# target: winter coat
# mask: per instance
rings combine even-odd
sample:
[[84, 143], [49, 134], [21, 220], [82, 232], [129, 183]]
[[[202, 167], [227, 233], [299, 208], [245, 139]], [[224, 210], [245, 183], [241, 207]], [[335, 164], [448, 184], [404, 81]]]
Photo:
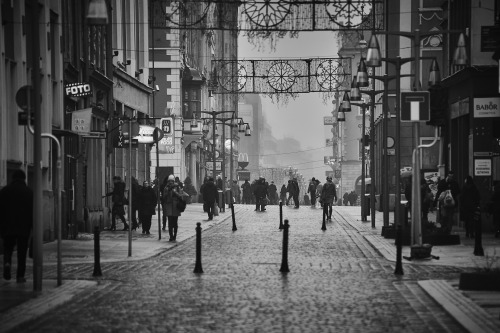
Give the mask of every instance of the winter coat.
[[178, 210], [177, 206], [178, 202], [183, 195], [182, 190], [176, 182], [172, 185], [168, 185], [164, 188], [164, 192], [162, 198], [163, 209], [166, 216], [181, 216], [181, 212]]
[[155, 210], [157, 202], [157, 197], [155, 191], [150, 187], [141, 187], [143, 188], [139, 191], [137, 199], [139, 203], [138, 207], [139, 211], [139, 215], [154, 215], [156, 214]]
[[333, 202], [337, 200], [336, 189], [334, 184], [330, 182], [326, 182], [322, 189], [321, 197], [321, 201], [324, 203], [333, 204]]
[[132, 201], [131, 206], [132, 204], [132, 209], [138, 209], [140, 204], [140, 194], [142, 187], [137, 183], [132, 183]]
[[29, 235], [33, 226], [33, 192], [26, 184], [24, 180], [13, 180], [10, 184], [4, 187], [0, 192], [0, 210], [2, 214], [0, 218], [0, 235], [2, 238], [10, 235], [27, 236]]
[[264, 182], [257, 182], [255, 186], [253, 194], [254, 194], [256, 198], [265, 198], [267, 195], [268, 194], [267, 187]]
[[315, 181], [311, 181], [308, 187], [308, 189], [307, 193], [310, 193], [311, 195], [311, 197], [316, 196], [316, 192], [317, 184]]
[[275, 184], [270, 184], [268, 187], [268, 191], [270, 196], [274, 198], [277, 193], [277, 188]]
[[125, 183], [121, 181], [120, 182], [116, 182], [114, 185], [113, 191], [106, 194], [106, 196], [111, 196], [112, 198], [113, 205], [115, 205], [122, 206], [127, 204], [125, 196]]
[[208, 181], [208, 182], [204, 184], [202, 189], [201, 195], [202, 193], [204, 203], [208, 204], [212, 204], [216, 202], [218, 203], [218, 190], [216, 186], [213, 181]]
[[245, 183], [241, 185], [242, 191], [243, 189], [243, 194], [244, 196], [248, 196], [251, 195], [251, 187], [250, 183], [246, 182]]

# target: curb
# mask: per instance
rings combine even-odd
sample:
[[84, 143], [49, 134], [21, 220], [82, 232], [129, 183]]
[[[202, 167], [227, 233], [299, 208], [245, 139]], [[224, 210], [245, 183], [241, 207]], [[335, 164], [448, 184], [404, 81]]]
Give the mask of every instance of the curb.
[[425, 281], [418, 281], [419, 286], [424, 290], [438, 303], [458, 322], [466, 329], [470, 332], [477, 332], [494, 333], [500, 331], [500, 322], [493, 317], [482, 308], [456, 290], [450, 283], [444, 280], [427, 280]]

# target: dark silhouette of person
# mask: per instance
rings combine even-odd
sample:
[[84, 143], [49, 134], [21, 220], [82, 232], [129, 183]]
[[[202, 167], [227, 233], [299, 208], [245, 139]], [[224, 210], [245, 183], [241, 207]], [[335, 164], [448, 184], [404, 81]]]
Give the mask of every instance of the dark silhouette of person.
[[[312, 177], [308, 187], [308, 191], [306, 192], [310, 193], [310, 206], [315, 207], [316, 201], [316, 191], [317, 185], [315, 177]], [[305, 204], [309, 204], [309, 203], [305, 203]], [[305, 200], [305, 197], [304, 198]]]
[[270, 185], [269, 183], [268, 190], [268, 195], [270, 202], [271, 205], [276, 205], [278, 196], [277, 193], [277, 188], [273, 181], [272, 180]]
[[333, 203], [337, 200], [336, 190], [336, 186], [335, 185], [332, 181], [332, 177], [327, 177], [327, 181], [323, 186], [321, 196], [321, 200], [323, 203], [323, 214], [326, 216], [327, 220], [331, 221], [332, 211], [332, 207]]
[[493, 186], [493, 193], [490, 198], [487, 209], [488, 213], [492, 215], [493, 219], [493, 223], [495, 228], [495, 238], [499, 238], [500, 236], [500, 182], [496, 181]]
[[247, 178], [244, 183], [241, 186], [243, 194], [242, 203], [245, 204], [251, 204], [252, 194], [251, 184], [249, 182]]
[[[436, 196], [434, 200], [436, 206], [436, 202], [440, 202], [438, 215], [442, 225], [445, 233], [450, 233], [452, 229], [453, 224], [454, 214], [459, 204], [459, 200], [460, 188], [458, 182], [454, 179], [454, 175], [453, 171], [449, 171], [447, 177], [439, 181], [438, 183]], [[442, 203], [443, 197], [441, 194], [447, 190], [450, 190], [452, 196], [455, 203], [452, 205], [447, 206]]]
[[283, 184], [280, 190], [280, 201], [282, 202], [283, 206], [286, 202], [287, 201], [286, 198], [287, 189], [285, 184]]
[[476, 186], [472, 177], [469, 174], [465, 179], [461, 194], [460, 195], [460, 216], [465, 224], [466, 238], [474, 238], [474, 214], [480, 205], [480, 195], [479, 191]]
[[112, 218], [110, 230], [115, 231], [116, 229], [116, 217], [119, 217], [124, 225], [123, 231], [128, 230], [128, 225], [125, 219], [125, 212], [124, 205], [126, 205], [125, 190], [125, 183], [122, 181], [120, 176], [114, 176], [113, 179], [114, 184], [113, 191], [106, 194], [105, 196], [111, 196], [113, 205], [112, 208]]
[[[131, 215], [132, 225], [132, 230], [136, 230], [137, 229], [139, 225], [137, 220], [137, 216], [139, 208], [139, 198], [141, 187], [135, 177], [131, 177], [132, 187], [132, 199], [130, 203], [131, 205], [131, 211], [132, 217]], [[143, 223], [142, 222], [139, 217], [139, 222]]]
[[349, 193], [347, 192], [345, 192], [343, 196], [343, 204], [344, 206], [348, 206], [349, 202]]
[[175, 177], [171, 174], [167, 179], [167, 184], [164, 190], [163, 197], [162, 195], [164, 213], [167, 217], [169, 237], [170, 235], [169, 241], [176, 241], [176, 237], [178, 229], [178, 219], [181, 215], [181, 211], [177, 207], [178, 201], [183, 198], [184, 194], [182, 189], [179, 184], [175, 183]]
[[209, 177], [200, 190], [203, 198], [203, 207], [204, 211], [208, 213], [208, 220], [212, 220], [214, 215], [214, 207], [217, 202], [218, 205], [218, 189], [214, 183], [214, 179], [211, 177]]
[[157, 199], [156, 192], [153, 190], [148, 181], [144, 181], [142, 187], [139, 192], [138, 196], [138, 200], [139, 204], [138, 207], [139, 219], [142, 225], [142, 234], [150, 234], [150, 230], [151, 226], [152, 216], [156, 214], [155, 207], [156, 209]]
[[265, 179], [261, 176], [258, 181], [256, 183], [254, 189], [254, 193], [253, 191], [256, 201], [256, 207], [255, 211], [266, 211], [266, 200], [268, 193], [267, 187], [265, 183]]
[[184, 181], [184, 184], [183, 189], [185, 193], [189, 195], [187, 203], [189, 204], [192, 203], [192, 197], [196, 196], [198, 193], [192, 183], [191, 177], [187, 176]]
[[0, 210], [2, 213], [2, 217], [0, 221], [0, 235], [3, 240], [4, 254], [3, 275], [4, 279], [9, 280], [11, 279], [12, 256], [14, 247], [17, 247], [17, 265], [16, 282], [21, 283], [26, 282], [25, 276], [26, 264], [26, 259], [30, 235], [33, 227], [33, 192], [25, 183], [26, 176], [23, 170], [17, 170], [13, 172], [11, 183], [0, 190]]

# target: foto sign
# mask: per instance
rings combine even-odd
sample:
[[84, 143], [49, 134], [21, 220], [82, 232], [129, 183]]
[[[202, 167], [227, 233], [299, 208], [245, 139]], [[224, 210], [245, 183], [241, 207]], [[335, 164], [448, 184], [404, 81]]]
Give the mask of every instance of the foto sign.
[[411, 122], [422, 121], [430, 121], [430, 93], [427, 91], [413, 91], [411, 92], [401, 92], [401, 121]]
[[65, 88], [66, 95], [70, 97], [74, 97], [87, 96], [92, 94], [90, 84], [86, 83], [73, 83], [66, 85]]

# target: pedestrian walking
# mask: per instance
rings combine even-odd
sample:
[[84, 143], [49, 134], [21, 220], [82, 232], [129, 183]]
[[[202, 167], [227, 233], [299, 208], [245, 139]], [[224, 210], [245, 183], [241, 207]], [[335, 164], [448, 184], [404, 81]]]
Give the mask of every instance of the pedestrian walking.
[[202, 187], [200, 191], [202, 195], [203, 199], [203, 207], [204, 211], [208, 214], [208, 220], [212, 220], [214, 215], [215, 204], [218, 203], [218, 191], [214, 181], [213, 177], [211, 177], [207, 179], [207, 181]]
[[156, 210], [157, 198], [156, 193], [153, 189], [148, 181], [144, 181], [142, 187], [139, 192], [138, 197], [139, 204], [138, 206], [139, 220], [142, 226], [142, 234], [150, 234], [151, 223], [153, 215], [156, 215]]
[[278, 197], [276, 184], [275, 186], [274, 181], [271, 181], [271, 183], [268, 187], [268, 194], [269, 200], [271, 205], [276, 205], [277, 203]]
[[316, 196], [317, 202], [322, 209], [323, 205], [323, 204], [321, 200], [321, 194], [323, 189], [323, 185], [317, 178], [316, 181], [317, 184], [316, 189]]
[[315, 177], [312, 177], [312, 178], [309, 184], [307, 193], [311, 194], [310, 195], [310, 203], [312, 208], [315, 208], [316, 204], [316, 191], [317, 185]]
[[332, 208], [333, 202], [337, 201], [336, 188], [334, 183], [333, 185], [332, 179], [331, 177], [327, 177], [327, 181], [323, 187], [322, 190], [321, 196], [321, 200], [323, 204], [323, 213], [327, 218], [327, 220], [331, 221], [332, 212]]
[[300, 205], [299, 198], [300, 191], [297, 180], [298, 179], [294, 178], [290, 180], [289, 183], [287, 190], [289, 193], [289, 197], [287, 200], [287, 206], [290, 199], [290, 197], [292, 197], [295, 205], [294, 208], [299, 208]]
[[23, 170], [15, 170], [12, 175], [12, 179], [11, 183], [0, 190], [0, 210], [2, 214], [0, 221], [0, 235], [3, 241], [3, 250], [4, 254], [3, 267], [3, 276], [6, 281], [11, 279], [12, 256], [15, 246], [17, 249], [17, 262], [16, 283], [22, 283], [26, 282], [25, 276], [27, 251], [31, 232], [33, 227], [33, 192], [25, 183], [26, 176]]
[[168, 177], [166, 186], [164, 190], [162, 198], [163, 202], [163, 213], [167, 216], [169, 237], [170, 235], [169, 241], [176, 241], [176, 239], [178, 228], [178, 219], [180, 215], [181, 217], [181, 212], [178, 207], [179, 200], [185, 200], [186, 195], [183, 191], [179, 184], [175, 183], [175, 177], [172, 175], [168, 176]]
[[460, 192], [460, 188], [458, 182], [454, 179], [454, 175], [453, 171], [450, 171], [445, 179], [439, 181], [436, 195], [434, 203], [438, 208], [438, 212], [439, 220], [444, 230], [447, 234], [451, 233], [452, 228], [455, 214], [459, 205], [458, 200]]
[[114, 186], [112, 192], [107, 193], [104, 197], [108, 196], [112, 196], [112, 218], [110, 230], [115, 232], [116, 228], [116, 217], [120, 218], [124, 226], [122, 231], [127, 231], [129, 227], [125, 219], [125, 211], [124, 206], [129, 204], [125, 196], [125, 183], [122, 181], [120, 176], [114, 176], [113, 179]]
[[464, 222], [466, 234], [466, 238], [474, 238], [474, 213], [480, 205], [480, 194], [476, 186], [472, 177], [469, 174], [465, 179], [461, 194], [460, 195], [460, 218]]
[[[162, 204], [162, 211], [164, 211], [163, 204], [163, 194], [167, 185], [168, 181], [168, 177], [165, 177], [163, 181], [160, 185], [160, 201]], [[162, 214], [162, 230], [165, 231], [166, 231], [167, 216], [164, 214]]]
[[237, 180], [233, 180], [233, 183], [231, 187], [232, 191], [232, 194], [235, 199], [235, 203], [238, 204], [242, 203], [241, 202], [241, 190], [238, 184], [238, 182]]
[[433, 195], [431, 190], [425, 179], [421, 179], [421, 221], [426, 223], [427, 221], [428, 223], [428, 213], [433, 201]]
[[184, 185], [183, 189], [184, 193], [188, 195], [187, 200], [187, 204], [191, 204], [193, 202], [193, 198], [195, 198], [196, 197], [198, 193], [192, 183], [191, 177], [187, 176], [184, 181]]
[[287, 189], [285, 184], [283, 184], [280, 190], [280, 202], [281, 200], [282, 204], [285, 204], [286, 202], [286, 197]]
[[267, 197], [268, 193], [266, 184], [265, 183], [265, 179], [261, 176], [258, 181], [256, 183], [254, 190], [254, 194], [256, 201], [256, 207], [255, 211], [266, 211]]
[[246, 179], [244, 183], [241, 185], [243, 196], [242, 204], [250, 204], [251, 202], [252, 193], [251, 188], [251, 184], [250, 184], [248, 179]]
[[343, 196], [343, 204], [344, 206], [348, 206], [349, 204], [349, 193], [347, 192], [345, 192]]
[[138, 224], [137, 217], [140, 203], [139, 202], [139, 196], [141, 189], [141, 187], [135, 177], [131, 177], [132, 189], [132, 199], [130, 203], [131, 205], [131, 214], [132, 214], [131, 218], [128, 219], [132, 221], [132, 230], [136, 230], [138, 227], [141, 221], [139, 217], [139, 222]]

